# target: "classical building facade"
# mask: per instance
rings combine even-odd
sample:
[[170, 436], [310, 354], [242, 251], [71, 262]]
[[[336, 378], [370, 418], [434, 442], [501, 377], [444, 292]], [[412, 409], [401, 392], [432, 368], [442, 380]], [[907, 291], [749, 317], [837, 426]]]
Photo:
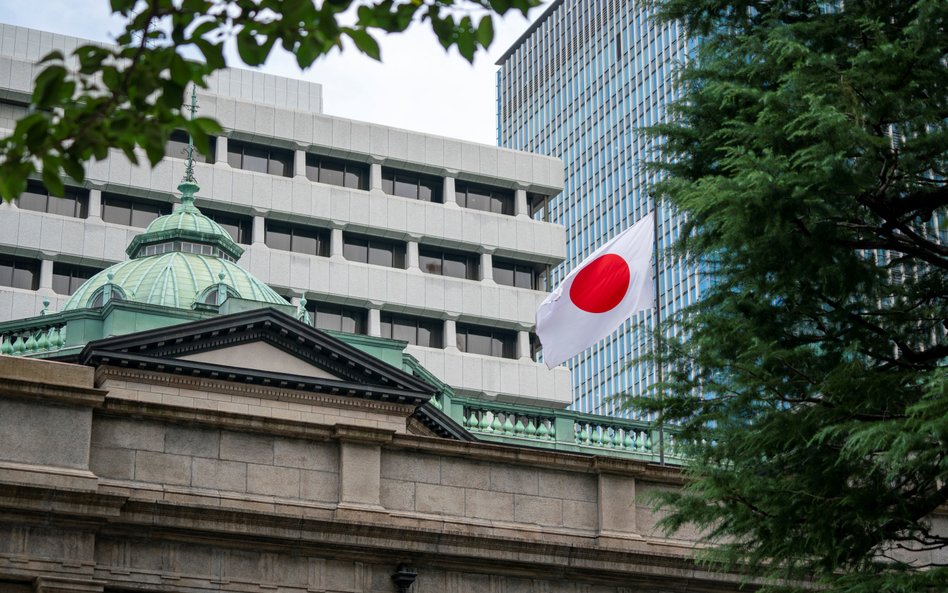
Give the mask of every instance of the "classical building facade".
[[[555, 0], [498, 61], [498, 145], [562, 158], [567, 170], [564, 191], [546, 201], [541, 194], [530, 203], [535, 219], [560, 223], [568, 229], [566, 261], [552, 272], [556, 282], [598, 247], [643, 217], [654, 207], [648, 188], [656, 179], [656, 173], [646, 169], [646, 163], [657, 158], [657, 141], [646, 137], [641, 130], [666, 120], [667, 105], [676, 98], [675, 70], [687, 57], [689, 42], [678, 23], [657, 23], [647, 2], [627, 0]], [[655, 312], [644, 311], [569, 363], [573, 380], [573, 410], [603, 414], [618, 413], [614, 394], [645, 395], [656, 378], [655, 368], [645, 363], [629, 366], [629, 362], [649, 352]], [[660, 318], [667, 319], [699, 297], [704, 280], [695, 267], [669, 258], [662, 258], [659, 273]], [[658, 249], [663, 253], [677, 235], [683, 220], [662, 206], [658, 213]]]
[[648, 493], [681, 485], [681, 475], [675, 465], [658, 465], [647, 426], [538, 406], [465, 398], [424, 368], [406, 341], [314, 328], [305, 302], [292, 305], [241, 265], [242, 251], [226, 230], [196, 207], [197, 184], [186, 176], [177, 209], [154, 220], [127, 245], [128, 258], [85, 280], [56, 311], [0, 324], [0, 591], [7, 593], [201, 592], [352, 593], [412, 592], [417, 593], [627, 593], [633, 591], [737, 591], [735, 575], [707, 573], [693, 561], [693, 533], [660, 534]]
[[[572, 397], [566, 369], [550, 371], [532, 360], [537, 343], [531, 337], [536, 306], [544, 298], [549, 267], [563, 261], [566, 236], [561, 226], [533, 220], [528, 214], [528, 196], [557, 194], [563, 187], [563, 163], [556, 159], [323, 115], [321, 86], [238, 69], [219, 72], [198, 96], [200, 114], [216, 118], [226, 130], [194, 167], [201, 186], [196, 202], [243, 250], [239, 263], [296, 307], [304, 300], [316, 327], [408, 341], [410, 352], [428, 369], [465, 396], [565, 407]], [[15, 203], [0, 206], [0, 321], [38, 315], [48, 298], [50, 311], [58, 311], [81, 283], [107, 266], [126, 259], [125, 247], [146, 224], [173, 209], [173, 189], [185, 170], [182, 149], [188, 138], [175, 136], [167, 148], [168, 157], [154, 168], [133, 165], [118, 152], [90, 165], [84, 185], [70, 184], [65, 198], [50, 196], [38, 181]], [[53, 49], [71, 51], [84, 40], [0, 24], [0, 135], [7, 133], [26, 111], [38, 59]]]

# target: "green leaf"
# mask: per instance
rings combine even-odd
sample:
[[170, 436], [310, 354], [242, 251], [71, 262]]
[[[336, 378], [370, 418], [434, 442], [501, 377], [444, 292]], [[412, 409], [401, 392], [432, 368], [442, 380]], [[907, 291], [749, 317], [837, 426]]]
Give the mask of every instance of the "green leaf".
[[477, 29], [477, 39], [481, 46], [487, 48], [493, 42], [494, 33], [492, 19], [489, 14], [482, 18]]
[[361, 52], [376, 60], [380, 60], [380, 49], [378, 44], [366, 31], [358, 29], [349, 29], [347, 33]]
[[43, 108], [47, 108], [54, 104], [60, 104], [69, 98], [62, 93], [66, 72], [64, 67], [56, 65], [52, 65], [46, 67], [37, 77], [34, 83], [34, 87], [32, 99], [32, 103], [37, 106]]

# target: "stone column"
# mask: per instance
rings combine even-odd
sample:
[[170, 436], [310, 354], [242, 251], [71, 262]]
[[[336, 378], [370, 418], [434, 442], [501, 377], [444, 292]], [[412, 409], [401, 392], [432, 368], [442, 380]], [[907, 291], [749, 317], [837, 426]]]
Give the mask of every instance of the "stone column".
[[259, 216], [254, 216], [252, 226], [252, 244], [256, 245], [259, 244], [265, 244], [265, 217], [257, 215]]
[[459, 351], [457, 347], [457, 342], [456, 323], [455, 319], [449, 318], [444, 320], [443, 331], [444, 349], [455, 353]]
[[382, 170], [380, 162], [371, 162], [369, 169], [369, 191], [382, 191]]
[[416, 271], [420, 271], [419, 258], [419, 246], [417, 240], [409, 240], [406, 245], [406, 269]]
[[330, 259], [340, 260], [344, 258], [343, 252], [344, 248], [344, 240], [342, 228], [331, 228], [330, 247]]
[[515, 215], [519, 217], [529, 217], [529, 207], [527, 199], [527, 192], [523, 189], [515, 189]]
[[531, 353], [529, 331], [520, 330], [517, 335], [517, 355], [519, 359], [532, 360]]
[[455, 188], [455, 178], [450, 176], [445, 176], [443, 182], [443, 201], [446, 206], [458, 206]]
[[294, 150], [294, 168], [293, 172], [295, 177], [306, 177], [306, 152], [303, 150]]
[[377, 337], [381, 337], [381, 330], [380, 309], [374, 306], [368, 310], [367, 319], [367, 335]]
[[87, 217], [91, 219], [101, 219], [102, 209], [102, 202], [101, 204], [102, 193], [100, 189], [93, 188], [89, 190], [87, 209]]
[[49, 295], [55, 294], [52, 289], [53, 283], [53, 261], [48, 259], [42, 259], [40, 267], [39, 282], [38, 293]]
[[225, 135], [216, 137], [215, 152], [215, 164], [228, 165], [228, 139]]
[[493, 276], [492, 252], [484, 252], [480, 254], [479, 273], [479, 280], [494, 283]]

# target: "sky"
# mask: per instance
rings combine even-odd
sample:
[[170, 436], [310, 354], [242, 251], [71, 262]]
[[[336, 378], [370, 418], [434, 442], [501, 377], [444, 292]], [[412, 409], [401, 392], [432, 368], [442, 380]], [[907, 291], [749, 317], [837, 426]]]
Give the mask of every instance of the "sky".
[[[323, 106], [326, 114], [488, 144], [496, 145], [496, 61], [543, 11], [544, 7], [534, 8], [527, 18], [512, 12], [502, 19], [495, 18], [495, 39], [488, 52], [479, 52], [472, 66], [453, 49], [446, 53], [426, 24], [417, 24], [404, 33], [379, 38], [382, 56], [381, 64], [364, 56], [351, 47], [341, 52], [337, 50], [319, 60], [305, 72], [301, 72], [291, 56], [279, 50], [261, 70], [269, 73], [323, 84]], [[111, 16], [108, 0], [0, 0], [0, 22], [101, 41], [112, 41], [122, 22]]]

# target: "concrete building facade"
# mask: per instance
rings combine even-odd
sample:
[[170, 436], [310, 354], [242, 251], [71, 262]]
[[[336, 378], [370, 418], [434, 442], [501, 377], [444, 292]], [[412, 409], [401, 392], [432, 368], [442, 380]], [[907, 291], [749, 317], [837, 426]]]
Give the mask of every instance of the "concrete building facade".
[[[563, 227], [531, 219], [527, 195], [556, 195], [563, 187], [563, 165], [556, 159], [323, 115], [321, 86], [238, 69], [219, 72], [198, 95], [200, 115], [216, 118], [227, 131], [215, 140], [213, 153], [194, 166], [201, 187], [196, 205], [228, 230], [245, 251], [239, 263], [295, 305], [305, 303], [318, 327], [406, 340], [410, 351], [428, 369], [464, 395], [563, 406], [570, 402], [570, 379], [564, 368], [550, 371], [533, 361], [534, 340], [530, 339], [536, 306], [545, 296], [548, 268], [561, 262], [566, 252]], [[38, 182], [17, 203], [0, 205], [0, 321], [37, 315], [49, 299], [48, 310], [57, 311], [75, 289], [94, 273], [126, 258], [125, 247], [153, 218], [171, 211], [175, 188], [184, 171], [182, 147], [187, 137], [176, 137], [168, 144], [168, 157], [156, 167], [134, 166], [118, 152], [89, 166], [84, 185], [70, 184], [65, 198], [50, 197]], [[25, 112], [39, 58], [51, 50], [74, 50], [83, 40], [0, 24], [0, 134], [6, 134]]]
[[[687, 58], [689, 42], [678, 23], [657, 23], [647, 3], [626, 0], [555, 0], [499, 60], [497, 91], [498, 145], [561, 158], [568, 168], [563, 192], [546, 201], [542, 195], [530, 200], [533, 217], [540, 220], [557, 222], [568, 229], [566, 261], [551, 273], [556, 283], [598, 247], [645, 216], [654, 206], [648, 187], [657, 180], [656, 173], [646, 169], [646, 163], [656, 158], [657, 140], [646, 137], [641, 130], [666, 120], [668, 104], [676, 98], [675, 69]], [[613, 394], [645, 395], [657, 376], [654, 368], [646, 362], [629, 366], [629, 362], [650, 351], [655, 312], [643, 311], [618, 330], [568, 363], [572, 371], [575, 410], [600, 414], [618, 414]], [[699, 298], [704, 280], [696, 267], [665, 257], [660, 262], [658, 294], [662, 320], [673, 318], [677, 311]], [[682, 221], [679, 215], [659, 206], [657, 247], [662, 254], [679, 233]]]

